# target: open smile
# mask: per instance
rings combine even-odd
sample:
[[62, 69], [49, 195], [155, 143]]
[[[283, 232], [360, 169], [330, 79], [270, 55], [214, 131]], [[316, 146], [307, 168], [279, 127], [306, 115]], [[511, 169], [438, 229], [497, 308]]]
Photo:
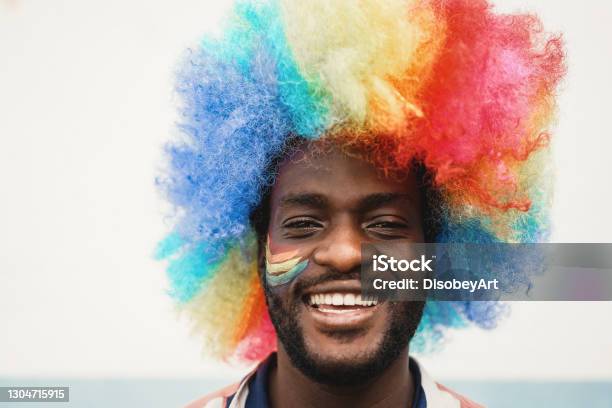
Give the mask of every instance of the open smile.
[[362, 296], [359, 289], [357, 291], [344, 283], [334, 287], [320, 288], [315, 288], [308, 293], [303, 297], [304, 303], [308, 312], [316, 326], [327, 331], [344, 330], [358, 330], [365, 327], [382, 305], [377, 297], [373, 296]]

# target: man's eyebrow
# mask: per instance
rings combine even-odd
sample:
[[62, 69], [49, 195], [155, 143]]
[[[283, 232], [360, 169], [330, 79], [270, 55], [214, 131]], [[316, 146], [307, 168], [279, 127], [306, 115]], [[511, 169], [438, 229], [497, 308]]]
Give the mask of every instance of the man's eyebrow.
[[324, 208], [328, 206], [328, 201], [326, 197], [320, 194], [312, 193], [304, 193], [300, 194], [289, 194], [281, 198], [280, 203], [280, 207], [298, 206], [302, 206], [318, 208]]
[[414, 206], [415, 204], [414, 197], [408, 194], [402, 193], [376, 193], [367, 196], [361, 200], [358, 206], [358, 210], [361, 212], [365, 212], [373, 210], [378, 208], [384, 205], [390, 204], [394, 204], [400, 202], [407, 202]]

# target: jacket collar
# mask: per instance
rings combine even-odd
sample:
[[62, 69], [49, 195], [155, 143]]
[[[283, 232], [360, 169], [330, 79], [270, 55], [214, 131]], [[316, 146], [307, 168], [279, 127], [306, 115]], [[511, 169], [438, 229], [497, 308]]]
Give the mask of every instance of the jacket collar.
[[[424, 392], [428, 408], [462, 408], [461, 401], [456, 398], [454, 394], [440, 387], [430, 376], [417, 360], [412, 357], [411, 358], [416, 364], [421, 375], [421, 386]], [[239, 384], [238, 388], [228, 408], [245, 408], [247, 399], [249, 392], [249, 383], [257, 371], [262, 362], [246, 376], [242, 380]], [[273, 357], [270, 355], [265, 361]]]

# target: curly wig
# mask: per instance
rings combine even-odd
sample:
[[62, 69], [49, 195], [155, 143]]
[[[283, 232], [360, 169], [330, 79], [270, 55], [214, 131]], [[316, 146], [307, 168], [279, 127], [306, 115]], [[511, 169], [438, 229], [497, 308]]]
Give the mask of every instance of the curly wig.
[[[160, 243], [157, 256], [166, 260], [171, 294], [191, 318], [195, 331], [204, 335], [207, 352], [225, 360], [257, 361], [276, 348], [276, 336], [268, 314], [257, 270], [257, 242], [250, 216], [275, 178], [269, 163], [285, 153], [288, 139], [324, 140], [363, 151], [365, 157], [383, 170], [404, 171], [416, 160], [426, 168], [440, 197], [438, 242], [507, 242], [526, 243], [546, 240], [551, 184], [546, 171], [550, 124], [555, 110], [555, 90], [565, 71], [563, 46], [560, 36], [545, 33], [538, 18], [530, 14], [514, 15], [496, 14], [487, 0], [308, 0], [238, 0], [219, 35], [206, 37], [186, 52], [177, 72], [176, 90], [181, 99], [179, 126], [181, 137], [166, 144], [167, 167], [156, 182], [174, 208], [172, 232]], [[488, 328], [493, 327], [503, 309], [495, 302], [428, 302], [413, 345], [429, 348], [442, 338], [446, 329], [474, 324]]]

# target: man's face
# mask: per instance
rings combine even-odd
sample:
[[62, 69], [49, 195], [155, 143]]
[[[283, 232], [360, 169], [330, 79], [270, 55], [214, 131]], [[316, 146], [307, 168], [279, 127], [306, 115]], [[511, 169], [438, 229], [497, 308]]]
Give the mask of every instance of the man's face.
[[350, 384], [361, 382], [381, 372], [405, 350], [421, 318], [423, 302], [396, 303], [380, 302], [376, 304], [359, 302], [360, 287], [361, 243], [401, 239], [423, 243], [421, 196], [414, 174], [402, 180], [381, 177], [376, 168], [361, 160], [346, 155], [335, 149], [314, 154], [312, 147], [306, 146], [303, 151], [282, 163], [271, 194], [268, 236], [269, 254], [298, 254], [308, 265], [292, 280], [283, 284], [275, 284], [262, 273], [269, 310], [281, 344], [295, 366], [308, 376], [322, 383]]

